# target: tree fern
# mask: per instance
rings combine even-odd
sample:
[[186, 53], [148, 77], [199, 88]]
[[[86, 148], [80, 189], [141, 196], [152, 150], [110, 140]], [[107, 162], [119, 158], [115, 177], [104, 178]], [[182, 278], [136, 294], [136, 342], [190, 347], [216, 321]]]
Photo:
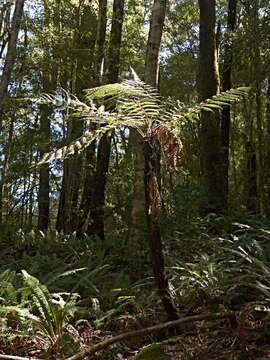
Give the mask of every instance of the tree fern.
[[[168, 147], [172, 140], [174, 149], [182, 150], [182, 145], [180, 141], [176, 136], [175, 131], [183, 121], [197, 121], [202, 111], [215, 111], [220, 110], [225, 106], [229, 106], [233, 103], [237, 102], [247, 95], [249, 88], [242, 87], [224, 92], [190, 108], [187, 108], [180, 102], [163, 99], [154, 88], [145, 84], [139, 79], [135, 80], [127, 80], [120, 84], [110, 84], [91, 89], [85, 91], [86, 95], [86, 103], [81, 102], [75, 96], [70, 96], [64, 92], [64, 96], [43, 94], [37, 101], [40, 103], [46, 103], [56, 107], [64, 108], [68, 108], [74, 112], [78, 117], [87, 119], [103, 126], [96, 126], [95, 130], [86, 130], [82, 136], [69, 144], [61, 148], [46, 154], [37, 165], [40, 165], [58, 159], [64, 159], [74, 154], [82, 151], [95, 140], [100, 138], [109, 131], [116, 130], [120, 128], [135, 128], [144, 139], [151, 134], [151, 136], [156, 136], [162, 144], [164, 149], [168, 151]], [[104, 104], [109, 100], [115, 101], [115, 110], [111, 111], [105, 110]], [[98, 107], [94, 102], [95, 99], [102, 105]]]

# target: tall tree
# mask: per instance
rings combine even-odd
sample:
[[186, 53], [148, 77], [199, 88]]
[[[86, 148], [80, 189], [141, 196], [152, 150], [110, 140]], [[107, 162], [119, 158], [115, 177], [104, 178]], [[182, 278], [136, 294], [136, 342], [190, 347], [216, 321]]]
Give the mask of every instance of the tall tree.
[[[45, 164], [41, 166], [39, 173], [38, 205], [38, 222], [37, 226], [39, 230], [46, 231], [48, 228], [50, 220], [50, 173], [49, 164]], [[40, 157], [41, 157], [50, 150], [50, 119], [51, 111], [47, 105], [40, 105], [40, 125], [39, 129], [40, 137], [39, 145]], [[51, 74], [52, 70], [51, 63], [47, 64], [47, 60], [52, 52], [52, 45], [51, 39], [45, 37], [43, 41], [43, 48], [44, 54], [42, 74], [42, 91], [45, 93], [49, 93], [53, 89], [52, 78]], [[49, 28], [51, 19], [50, 9], [46, 0], [44, 2], [44, 25], [47, 30]]]
[[[218, 213], [224, 211], [225, 206], [223, 194], [224, 190], [222, 186], [220, 163], [220, 123], [219, 114], [203, 111], [201, 117], [201, 134], [200, 138], [201, 144], [201, 151], [202, 183], [205, 194], [201, 209], [203, 214], [211, 212]], [[199, 0], [200, 16], [200, 32], [199, 36], [200, 40], [199, 51], [200, 49], [199, 62], [199, 69], [198, 84], [199, 96], [201, 101], [208, 99], [217, 94], [219, 87], [219, 78], [217, 56], [215, 27], [216, 21], [215, 0]]]
[[[267, 180], [266, 185], [266, 202], [267, 206], [266, 207], [266, 212], [268, 216], [270, 213], [270, 146], [269, 141], [267, 144], [266, 151], [265, 168], [267, 176], [266, 177]], [[266, 120], [266, 135], [269, 140], [270, 136], [270, 78], [268, 78], [267, 90], [266, 99], [266, 112], [265, 116]]]
[[13, 16], [11, 29], [8, 43], [7, 52], [2, 73], [0, 80], [0, 131], [2, 127], [2, 118], [5, 98], [7, 93], [8, 86], [10, 82], [12, 73], [14, 66], [16, 58], [16, 50], [18, 37], [21, 21], [23, 14], [23, 9], [25, 0], [16, 0], [14, 13]]
[[[228, 3], [227, 29], [225, 46], [224, 53], [224, 58], [222, 76], [222, 90], [225, 91], [230, 90], [232, 86], [232, 78], [233, 48], [233, 34], [235, 30], [236, 26], [237, 4], [237, 0], [229, 0]], [[223, 187], [224, 201], [225, 211], [228, 207], [229, 177], [229, 154], [230, 132], [231, 118], [230, 113], [230, 109], [228, 106], [223, 108], [221, 115], [221, 158], [223, 174], [222, 178], [223, 182]]]
[[[93, 195], [90, 213], [90, 219], [91, 223], [88, 230], [88, 233], [99, 236], [102, 240], [105, 238], [104, 212], [105, 202], [105, 194], [107, 177], [111, 148], [111, 137], [105, 134], [101, 139], [98, 145], [97, 154], [97, 161], [94, 179], [93, 191]], [[122, 35], [122, 29], [124, 14], [124, 8], [125, 0], [114, 0], [113, 7], [112, 25], [111, 28], [108, 53], [107, 61], [106, 80], [107, 83], [116, 83], [119, 77], [120, 61], [120, 55]]]
[[[5, 99], [7, 95], [8, 86], [10, 82], [16, 58], [16, 51], [19, 31], [23, 14], [24, 0], [16, 0], [14, 12], [12, 20], [12, 23], [8, 41], [7, 51], [2, 72], [0, 79], [0, 133], [2, 132], [3, 122], [3, 116], [5, 103]], [[0, 224], [2, 221], [2, 193], [5, 179], [5, 175], [6, 174], [2, 173], [0, 183]]]
[[[91, 210], [91, 206], [93, 198], [94, 176], [94, 168], [96, 160], [95, 156], [96, 142], [95, 140], [86, 150], [86, 159], [85, 157], [86, 164], [82, 197], [80, 207], [80, 215], [81, 219], [79, 222], [77, 230], [77, 235], [81, 236], [85, 229], [87, 231], [88, 217]], [[94, 68], [94, 85], [99, 86], [101, 82], [102, 74], [102, 65], [104, 62], [104, 49], [106, 37], [107, 13], [107, 0], [99, 0], [99, 4], [98, 21], [96, 39], [95, 49]], [[94, 124], [91, 128], [95, 128]]]
[[[58, 231], [63, 231], [70, 234], [76, 230], [80, 221], [79, 211], [80, 205], [79, 199], [80, 193], [80, 188], [83, 178], [83, 159], [81, 154], [76, 154], [71, 158], [65, 160], [64, 165], [62, 183], [56, 225]], [[84, 0], [80, 0], [74, 10], [75, 19], [72, 31], [73, 31], [72, 45], [74, 53], [72, 57], [72, 77], [66, 80], [69, 84], [71, 92], [79, 98], [83, 98], [83, 89], [90, 86], [92, 82], [89, 75], [85, 81], [85, 77], [84, 69], [87, 69], [89, 74], [92, 66], [93, 58], [88, 57], [88, 61], [81, 55], [82, 51], [91, 48], [92, 44], [83, 41], [84, 32], [91, 33], [90, 27], [92, 14], [87, 12], [87, 7]], [[82, 135], [83, 129], [83, 121], [75, 116], [68, 121], [66, 139], [68, 143]]]
[[[48, 163], [41, 166], [39, 173], [39, 180], [38, 203], [38, 226], [37, 224], [39, 230], [46, 231], [48, 228], [50, 220], [50, 172]], [[39, 128], [40, 136], [39, 148], [40, 150], [40, 157], [41, 157], [50, 150], [50, 115], [51, 111], [49, 109], [47, 105], [41, 105], [40, 112], [40, 130]], [[44, 89], [46, 92], [49, 90], [45, 82], [44, 85]]]

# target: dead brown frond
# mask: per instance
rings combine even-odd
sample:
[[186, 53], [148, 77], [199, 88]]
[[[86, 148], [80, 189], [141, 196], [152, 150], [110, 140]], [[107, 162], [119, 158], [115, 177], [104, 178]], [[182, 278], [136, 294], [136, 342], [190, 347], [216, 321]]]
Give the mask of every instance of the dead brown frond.
[[157, 138], [161, 146], [164, 155], [167, 172], [171, 172], [177, 168], [181, 162], [183, 155], [183, 144], [181, 140], [176, 136], [170, 127], [166, 124], [160, 124], [154, 131], [153, 136]]

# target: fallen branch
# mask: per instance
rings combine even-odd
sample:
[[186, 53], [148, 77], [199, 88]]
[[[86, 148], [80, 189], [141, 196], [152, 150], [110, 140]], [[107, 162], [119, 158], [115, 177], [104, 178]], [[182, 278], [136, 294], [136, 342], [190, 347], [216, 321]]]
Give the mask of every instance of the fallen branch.
[[31, 357], [23, 357], [10, 355], [6, 355], [0, 354], [0, 359], [4, 359], [17, 360], [42, 360], [40, 359], [39, 359]]
[[139, 330], [127, 332], [105, 340], [85, 349], [74, 355], [64, 360], [80, 360], [84, 358], [92, 355], [99, 351], [104, 349], [115, 343], [130, 339], [134, 337], [143, 336], [166, 329], [179, 326], [186, 323], [205, 320], [210, 320], [223, 319], [232, 316], [233, 312], [228, 312], [224, 313], [204, 314], [199, 315], [189, 316], [185, 318], [180, 319], [163, 323], [146, 328]]

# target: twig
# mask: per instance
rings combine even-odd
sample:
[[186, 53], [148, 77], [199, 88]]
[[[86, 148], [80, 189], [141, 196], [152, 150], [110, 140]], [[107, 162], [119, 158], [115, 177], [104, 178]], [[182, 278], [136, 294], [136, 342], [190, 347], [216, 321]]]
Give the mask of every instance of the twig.
[[224, 313], [204, 314], [199, 315], [189, 316], [185, 318], [180, 319], [156, 325], [140, 330], [127, 332], [105, 340], [90, 347], [89, 347], [70, 357], [64, 360], [80, 360], [86, 357], [86, 356], [90, 356], [96, 353], [96, 352], [104, 349], [115, 343], [133, 338], [133, 337], [142, 336], [156, 332], [166, 329], [179, 326], [185, 323], [206, 320], [211, 320], [227, 318], [232, 316], [233, 312], [228, 312]]
[[18, 356], [6, 355], [0, 354], [0, 359], [4, 359], [17, 360], [41, 360], [41, 359], [30, 357], [22, 357]]

